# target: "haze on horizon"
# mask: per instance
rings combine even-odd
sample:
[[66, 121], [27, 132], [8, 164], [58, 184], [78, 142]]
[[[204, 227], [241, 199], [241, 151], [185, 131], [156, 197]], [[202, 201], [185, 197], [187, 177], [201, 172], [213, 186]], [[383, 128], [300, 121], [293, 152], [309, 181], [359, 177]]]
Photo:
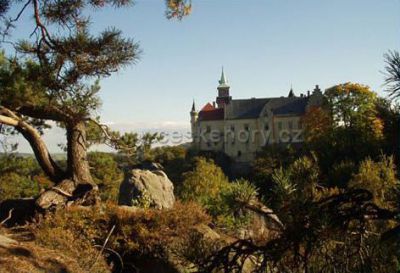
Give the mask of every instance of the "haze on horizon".
[[[231, 87], [231, 94], [235, 98], [286, 96], [291, 85], [297, 95], [312, 89], [317, 83], [324, 89], [335, 84], [351, 81], [369, 85], [381, 95], [385, 95], [383, 86], [384, 53], [391, 49], [400, 49], [400, 0], [375, 1], [371, 0], [337, 1], [306, 0], [301, 2], [293, 0], [272, 1], [254, 0], [246, 1], [212, 0], [193, 0], [193, 13], [182, 21], [168, 21], [164, 16], [164, 2], [157, 0], [138, 0], [133, 7], [116, 11], [111, 9], [93, 13], [93, 29], [98, 30], [111, 26], [121, 29], [124, 35], [138, 41], [143, 51], [139, 62], [101, 82], [102, 89], [100, 93], [103, 104], [100, 114], [102, 121], [111, 124], [111, 128], [126, 131], [145, 131], [150, 130], [186, 132], [190, 129], [189, 112], [193, 98], [198, 108], [215, 99], [217, 83], [223, 65]], [[64, 137], [62, 130], [57, 129], [45, 132], [50, 151], [59, 152], [58, 144]], [[21, 152], [32, 152], [29, 146], [22, 138], [18, 138]], [[26, 25], [25, 29], [28, 34], [32, 30]]]

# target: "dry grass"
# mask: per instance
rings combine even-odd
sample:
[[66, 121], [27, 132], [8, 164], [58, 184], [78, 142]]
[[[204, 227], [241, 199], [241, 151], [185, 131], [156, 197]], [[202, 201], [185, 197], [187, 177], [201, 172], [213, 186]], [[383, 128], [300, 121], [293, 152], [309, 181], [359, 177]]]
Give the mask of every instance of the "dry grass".
[[[194, 203], [183, 203], [177, 202], [173, 208], [164, 210], [144, 209], [138, 209], [117, 206], [111, 203], [92, 208], [72, 207], [48, 214], [37, 222], [26, 227], [31, 234], [30, 242], [22, 242], [17, 246], [9, 248], [0, 248], [0, 272], [49, 272], [53, 273], [62, 272], [67, 273], [84, 272], [108, 273], [112, 271], [107, 267], [104, 257], [100, 258], [92, 268], [93, 263], [100, 252], [94, 246], [103, 244], [110, 232], [111, 228], [115, 226], [108, 243], [107, 247], [118, 253], [126, 261], [135, 263], [147, 258], [169, 262], [172, 254], [178, 260], [186, 260], [192, 256], [178, 250], [187, 249], [194, 249], [193, 232], [200, 225], [206, 227], [210, 224], [211, 219], [200, 206]], [[208, 245], [200, 244], [193, 254], [204, 253], [208, 251]], [[19, 230], [18, 235], [23, 234]]]
[[[42, 273], [46, 272], [51, 273], [83, 273], [88, 271], [79, 263], [79, 260], [75, 257], [70, 256], [66, 253], [39, 246], [35, 241], [30, 242], [18, 242], [14, 244], [6, 245], [0, 245], [0, 273]], [[105, 273], [109, 273], [110, 271], [105, 264], [104, 261], [100, 261], [96, 266], [93, 272]], [[88, 254], [82, 252], [82, 256]]]

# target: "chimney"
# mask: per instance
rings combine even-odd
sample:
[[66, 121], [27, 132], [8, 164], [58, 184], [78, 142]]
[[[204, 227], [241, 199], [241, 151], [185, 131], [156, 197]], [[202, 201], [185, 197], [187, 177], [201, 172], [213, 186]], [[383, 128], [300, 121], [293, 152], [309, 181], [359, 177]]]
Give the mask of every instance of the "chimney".
[[310, 91], [308, 89], [307, 93], [307, 97], [310, 97]]
[[216, 105], [215, 100], [213, 103], [213, 106], [215, 109]]

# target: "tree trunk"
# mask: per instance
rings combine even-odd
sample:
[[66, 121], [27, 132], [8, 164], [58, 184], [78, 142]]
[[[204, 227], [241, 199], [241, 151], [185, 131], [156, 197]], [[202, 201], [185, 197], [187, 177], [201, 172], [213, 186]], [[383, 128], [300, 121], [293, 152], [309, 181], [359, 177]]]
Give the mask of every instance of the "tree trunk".
[[56, 183], [61, 181], [66, 178], [66, 174], [54, 161], [51, 156], [44, 142], [41, 137], [40, 133], [32, 126], [23, 120], [12, 111], [4, 107], [0, 106], [0, 124], [3, 124], [14, 127], [18, 132], [22, 134], [29, 143], [32, 149], [39, 164], [45, 173], [50, 179]]
[[67, 172], [69, 177], [78, 184], [87, 184], [92, 185], [94, 188], [96, 185], [93, 181], [90, 171], [90, 169], [87, 157], [86, 127], [84, 122], [80, 121], [80, 122], [69, 124], [67, 127], [67, 154], [68, 158], [67, 167]]
[[0, 106], [0, 124], [4, 124], [13, 127], [24, 136], [24, 137], [30, 144], [38, 162], [43, 170], [55, 184], [55, 186], [44, 192], [37, 198], [35, 203], [38, 208], [45, 210], [52, 208], [64, 207], [70, 204], [91, 205], [95, 204], [99, 201], [97, 185], [93, 182], [87, 158], [86, 135], [86, 126], [83, 121], [75, 122], [70, 121], [66, 123], [67, 135], [67, 170], [62, 170], [52, 158], [45, 144], [36, 128], [29, 124], [9, 109], [4, 107]]
[[72, 122], [67, 125], [67, 169], [66, 173], [68, 178], [59, 183], [54, 187], [40, 196], [37, 201], [36, 204], [43, 209], [48, 209], [52, 207], [62, 207], [71, 203], [83, 205], [94, 205], [99, 201], [98, 192], [98, 188], [91, 176], [89, 164], [87, 159], [86, 126], [84, 122], [80, 121], [81, 122]]
[[38, 162], [42, 169], [49, 178], [56, 183], [61, 181], [66, 178], [66, 174], [55, 162], [52, 158], [45, 144], [41, 138], [40, 134], [33, 128], [25, 126], [20, 126], [22, 127], [17, 127], [17, 131], [19, 131], [29, 143], [33, 151]]

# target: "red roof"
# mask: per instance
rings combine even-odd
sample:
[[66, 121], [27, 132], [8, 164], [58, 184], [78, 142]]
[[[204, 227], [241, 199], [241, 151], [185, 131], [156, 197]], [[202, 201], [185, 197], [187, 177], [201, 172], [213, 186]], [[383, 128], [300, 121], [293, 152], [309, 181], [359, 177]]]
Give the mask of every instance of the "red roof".
[[199, 113], [199, 120], [223, 120], [224, 118], [224, 109], [222, 108], [215, 108], [212, 104], [208, 103], [202, 108], [202, 109]]
[[201, 110], [200, 112], [211, 111], [215, 110], [216, 109], [211, 103], [207, 103]]

